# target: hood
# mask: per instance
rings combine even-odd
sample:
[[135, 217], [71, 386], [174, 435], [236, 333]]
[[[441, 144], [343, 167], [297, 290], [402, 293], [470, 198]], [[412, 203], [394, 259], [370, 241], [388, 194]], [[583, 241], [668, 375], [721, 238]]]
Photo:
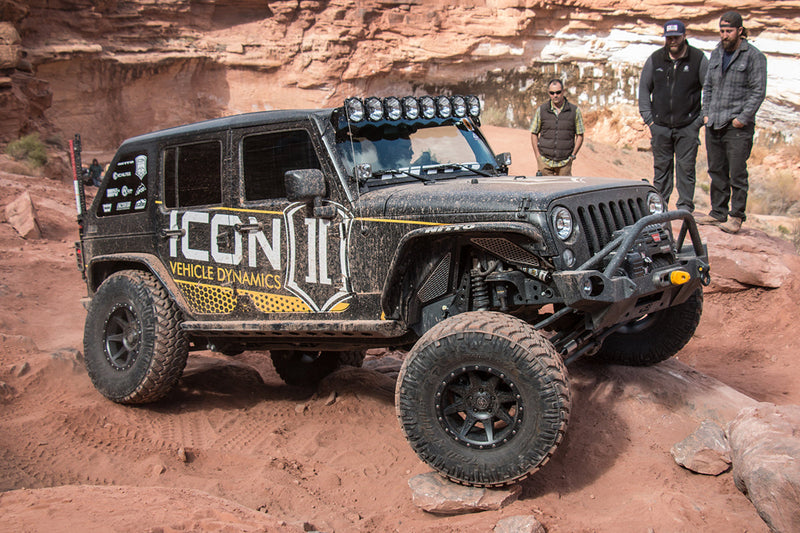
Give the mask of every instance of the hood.
[[428, 184], [419, 182], [383, 187], [362, 194], [359, 202], [362, 208], [375, 216], [394, 218], [413, 218], [429, 216], [457, 214], [484, 214], [517, 212], [524, 207], [528, 211], [545, 211], [554, 200], [601, 190], [607, 195], [614, 189], [620, 189], [620, 197], [629, 197], [635, 193], [632, 189], [640, 188], [639, 194], [644, 194], [653, 188], [646, 182], [607, 178], [559, 176], [501, 176], [488, 178], [467, 176], [453, 179], [444, 179]]

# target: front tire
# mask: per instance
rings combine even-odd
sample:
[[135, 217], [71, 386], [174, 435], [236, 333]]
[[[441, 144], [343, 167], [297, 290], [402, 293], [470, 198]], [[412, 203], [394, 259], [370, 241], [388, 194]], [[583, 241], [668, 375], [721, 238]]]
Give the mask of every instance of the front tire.
[[594, 358], [603, 363], [633, 366], [650, 366], [666, 360], [678, 353], [691, 339], [699, 323], [702, 312], [703, 300], [703, 289], [697, 289], [684, 303], [655, 312], [625, 325], [606, 339]]
[[396, 411], [406, 437], [420, 458], [449, 479], [466, 485], [483, 486], [501, 486], [521, 480], [537, 470], [548, 461], [563, 438], [568, 422], [570, 402], [566, 368], [550, 343], [537, 331], [521, 320], [497, 312], [467, 312], [443, 321], [432, 328], [420, 339], [406, 358], [400, 372], [396, 390]]
[[85, 365], [94, 386], [107, 398], [118, 403], [131, 404], [152, 402], [162, 398], [172, 389], [181, 376], [188, 357], [188, 342], [180, 330], [181, 312], [156, 277], [147, 272], [128, 270], [115, 273], [102, 283], [92, 300], [85, 324], [84, 337]]

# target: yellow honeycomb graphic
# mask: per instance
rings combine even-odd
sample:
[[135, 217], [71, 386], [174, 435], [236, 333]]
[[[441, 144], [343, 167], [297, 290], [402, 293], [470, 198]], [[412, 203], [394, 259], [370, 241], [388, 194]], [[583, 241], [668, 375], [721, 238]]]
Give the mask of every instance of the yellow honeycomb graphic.
[[299, 298], [296, 297], [242, 290], [241, 292], [248, 296], [258, 310], [265, 313], [306, 313], [313, 312], [311, 308]]
[[229, 288], [175, 280], [181, 287], [184, 295], [192, 308], [198, 313], [211, 314], [229, 314], [236, 308], [236, 298], [233, 289]]
[[[237, 299], [236, 292], [231, 288], [176, 280], [193, 311], [204, 314], [231, 314], [237, 306]], [[298, 297], [243, 290], [239, 290], [239, 294], [246, 295], [257, 309], [264, 313], [310, 313], [314, 311]], [[340, 302], [328, 312], [344, 312], [349, 306], [348, 302]]]

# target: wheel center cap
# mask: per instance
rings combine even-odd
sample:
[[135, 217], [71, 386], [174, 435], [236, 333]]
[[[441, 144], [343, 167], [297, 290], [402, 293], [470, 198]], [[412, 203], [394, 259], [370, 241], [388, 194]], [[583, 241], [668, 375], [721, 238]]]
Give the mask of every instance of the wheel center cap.
[[485, 392], [476, 392], [472, 397], [472, 403], [475, 409], [480, 410], [486, 410], [490, 407], [492, 403], [491, 398], [489, 394]]
[[126, 332], [125, 337], [125, 339], [128, 344], [132, 345], [136, 343], [138, 338], [138, 332], [134, 329], [130, 329]]

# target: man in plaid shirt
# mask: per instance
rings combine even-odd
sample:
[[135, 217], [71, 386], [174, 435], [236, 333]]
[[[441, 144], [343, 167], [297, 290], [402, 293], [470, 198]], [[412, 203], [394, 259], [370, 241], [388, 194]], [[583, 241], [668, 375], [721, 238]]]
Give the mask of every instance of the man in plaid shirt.
[[752, 149], [756, 113], [765, 98], [766, 88], [766, 58], [758, 49], [747, 41], [747, 31], [743, 26], [742, 17], [736, 12], [730, 11], [721, 16], [720, 23], [720, 42], [711, 54], [703, 90], [703, 105], [702, 112], [706, 126], [706, 142], [709, 174], [711, 178], [710, 194], [711, 210], [709, 214], [696, 217], [698, 223], [719, 225], [722, 230], [729, 233], [737, 233], [746, 219], [745, 211], [748, 189], [747, 161]]

